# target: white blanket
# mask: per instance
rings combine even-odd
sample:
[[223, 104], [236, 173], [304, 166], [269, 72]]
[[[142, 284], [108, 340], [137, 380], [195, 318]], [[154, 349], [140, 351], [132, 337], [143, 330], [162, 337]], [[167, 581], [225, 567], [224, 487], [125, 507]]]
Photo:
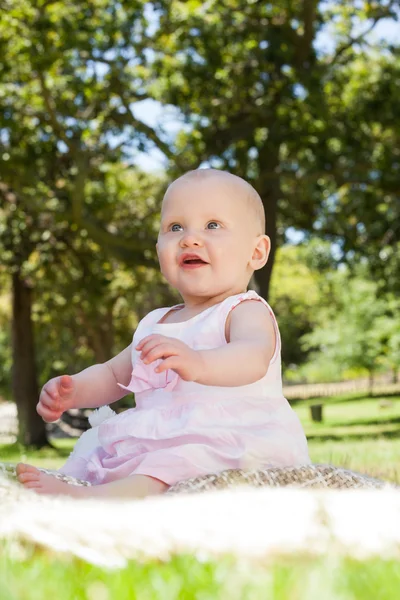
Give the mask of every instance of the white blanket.
[[131, 501], [77, 500], [66, 497], [39, 496], [0, 475], [0, 538], [32, 541], [53, 549], [71, 553], [92, 563], [109, 567], [123, 567], [128, 559], [168, 558], [175, 553], [192, 553], [201, 557], [217, 556], [226, 553], [249, 558], [261, 558], [300, 552], [316, 554], [339, 553], [361, 558], [375, 556], [400, 558], [400, 491], [389, 488], [381, 490], [326, 490], [275, 488], [241, 488], [205, 492], [201, 494], [186, 494], [154, 497]]

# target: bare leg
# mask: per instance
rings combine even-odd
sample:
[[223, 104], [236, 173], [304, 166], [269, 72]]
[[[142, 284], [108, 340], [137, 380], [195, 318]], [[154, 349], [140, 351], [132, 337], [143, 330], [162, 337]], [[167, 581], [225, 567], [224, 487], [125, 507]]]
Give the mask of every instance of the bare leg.
[[16, 467], [18, 480], [28, 489], [30, 489], [40, 494], [58, 495], [59, 494], [71, 496], [77, 498], [121, 498], [125, 499], [136, 498], [143, 498], [147, 496], [160, 494], [166, 491], [169, 486], [163, 482], [150, 476], [142, 475], [132, 475], [126, 478], [112, 482], [95, 486], [79, 486], [71, 485], [52, 476], [39, 471], [36, 467], [20, 463]]

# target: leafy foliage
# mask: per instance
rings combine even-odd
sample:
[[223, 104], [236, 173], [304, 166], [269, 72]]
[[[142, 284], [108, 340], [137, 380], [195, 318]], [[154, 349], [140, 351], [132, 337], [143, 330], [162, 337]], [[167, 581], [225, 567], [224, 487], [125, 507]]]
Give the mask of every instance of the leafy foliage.
[[[262, 197], [267, 217], [267, 232], [272, 241], [271, 258], [262, 271], [256, 273], [256, 279], [262, 293], [267, 297], [276, 246], [283, 241], [289, 226], [334, 241], [344, 260], [352, 260], [357, 256], [367, 257], [375, 276], [392, 289], [397, 288], [399, 279], [398, 246], [399, 199], [396, 184], [399, 169], [398, 150], [399, 76], [398, 47], [383, 43], [372, 43], [368, 35], [382, 18], [398, 18], [399, 2], [380, 3], [309, 2], [239, 3], [235, 0], [187, 3], [176, 0], [162, 6], [158, 13], [160, 21], [153, 72], [159, 99], [179, 107], [187, 126], [178, 137], [177, 146], [183, 150], [187, 165], [206, 163], [231, 170], [252, 182]], [[325, 49], [319, 41], [329, 28], [333, 47]]]
[[306, 350], [314, 349], [309, 360], [308, 371], [309, 375], [316, 371], [320, 374], [329, 372], [330, 365], [332, 374], [335, 370], [339, 377], [347, 370], [360, 373], [367, 372], [371, 376], [383, 366], [398, 370], [400, 366], [398, 350], [398, 333], [395, 323], [400, 308], [399, 301], [392, 297], [386, 298], [377, 296], [377, 283], [361, 277], [349, 277], [349, 273], [336, 273], [333, 290], [334, 294], [330, 305], [319, 311], [317, 325], [312, 332], [302, 336], [303, 345]]

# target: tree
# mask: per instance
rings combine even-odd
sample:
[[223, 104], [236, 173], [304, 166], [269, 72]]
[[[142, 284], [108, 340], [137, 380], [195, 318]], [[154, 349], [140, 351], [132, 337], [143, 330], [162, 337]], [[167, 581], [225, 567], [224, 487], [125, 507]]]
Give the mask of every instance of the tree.
[[17, 404], [19, 427], [19, 440], [25, 444], [40, 447], [48, 443], [44, 423], [35, 410], [38, 397], [38, 386], [33, 328], [31, 316], [32, 306], [32, 282], [24, 271], [25, 264], [32, 251], [31, 239], [24, 232], [32, 223], [21, 207], [15, 195], [5, 190], [5, 186], [1, 186], [0, 192], [2, 192], [7, 211], [4, 221], [0, 223], [0, 230], [2, 234], [3, 248], [0, 247], [0, 253], [11, 274], [12, 306], [11, 335], [12, 345], [12, 391]]
[[112, 3], [105, 3], [101, 0], [81, 2], [71, 0], [60, 3], [44, 2], [34, 6], [24, 0], [12, 0], [10, 9], [3, 15], [1, 25], [3, 60], [0, 69], [2, 96], [0, 103], [0, 147], [2, 159], [1, 181], [4, 193], [10, 191], [16, 195], [23, 208], [32, 212], [40, 212], [45, 197], [49, 212], [73, 228], [85, 229], [92, 239], [128, 263], [155, 266], [155, 262], [144, 255], [150, 243], [140, 235], [132, 239], [108, 230], [100, 216], [112, 213], [113, 197], [104, 197], [104, 182], [111, 164], [132, 164], [138, 151], [158, 147], [169, 158], [173, 158], [173, 151], [156, 129], [148, 126], [135, 117], [135, 104], [150, 97], [144, 84], [150, 73], [145, 51], [148, 40], [144, 1]]
[[[197, 156], [197, 165], [206, 162], [213, 166], [226, 168], [250, 181], [261, 194], [267, 218], [267, 232], [272, 242], [271, 256], [266, 266], [254, 275], [261, 294], [267, 298], [277, 243], [284, 240], [284, 231], [289, 225], [308, 232], [321, 231], [320, 213], [325, 211], [325, 205], [347, 180], [362, 172], [367, 180], [364, 152], [360, 157], [352, 138], [355, 128], [370, 118], [371, 106], [366, 102], [357, 104], [350, 99], [351, 111], [345, 96], [351, 84], [353, 66], [362, 62], [369, 69], [372, 57], [364, 48], [368, 46], [367, 35], [382, 18], [397, 18], [398, 2], [374, 3], [363, 1], [358, 3], [305, 1], [295, 0], [270, 3], [254, 2], [244, 4], [235, 0], [200, 2], [182, 2], [178, 0], [160, 5], [157, 15], [160, 25], [156, 35], [157, 43], [153, 70], [159, 99], [179, 107], [185, 118], [186, 128], [176, 142], [183, 154], [182, 164], [191, 164]], [[325, 51], [318, 47], [318, 37], [328, 24], [333, 28], [334, 49]], [[396, 80], [384, 88], [389, 91], [392, 110], [398, 106], [399, 91]], [[342, 146], [352, 149], [347, 171], [340, 164]], [[374, 144], [373, 131], [366, 131], [363, 147]], [[386, 48], [388, 63], [392, 65], [396, 49]], [[391, 152], [391, 140], [383, 139], [384, 152]], [[364, 29], [359, 35], [353, 31], [356, 24]], [[327, 237], [337, 232], [322, 228]], [[365, 194], [363, 203], [371, 201]]]
[[[350, 264], [367, 262], [371, 276], [378, 282], [382, 293], [391, 291], [398, 294], [400, 277], [400, 244], [399, 240], [400, 204], [398, 181], [400, 170], [400, 128], [397, 116], [399, 112], [400, 66], [398, 51], [386, 52], [382, 49], [380, 53], [375, 52], [365, 56], [355, 55], [351, 63], [342, 67], [340, 73], [330, 81], [330, 93], [337, 103], [337, 134], [328, 141], [328, 151], [315, 152], [315, 169], [322, 170], [326, 166], [325, 172], [321, 173], [319, 183], [323, 197], [315, 227], [319, 235], [335, 242], [337, 258]], [[310, 166], [302, 166], [305, 175]]]
[[384, 359], [387, 352], [388, 330], [382, 327], [382, 319], [391, 317], [392, 329], [395, 333], [395, 315], [391, 314], [389, 306], [385, 299], [377, 297], [377, 283], [364, 278], [358, 277], [351, 277], [347, 274], [339, 273], [336, 278], [335, 287], [335, 297], [330, 308], [323, 309], [318, 316], [319, 324], [313, 331], [302, 338], [305, 349], [316, 349], [310, 361], [321, 361], [335, 365], [341, 370], [350, 369], [369, 372], [370, 388], [372, 393], [374, 375]]
[[[95, 362], [103, 362], [121, 349], [121, 343], [129, 344], [136, 312], [132, 308], [142, 298], [142, 309], [149, 303], [143, 297], [151, 277], [138, 265], [136, 269], [123, 272], [123, 266], [115, 258], [107, 256], [107, 250], [92, 241], [84, 230], [71, 231], [63, 222], [59, 227], [44, 203], [37, 222], [19, 208], [15, 195], [7, 194], [0, 219], [3, 265], [13, 276], [13, 321], [14, 325], [13, 348], [13, 394], [18, 406], [20, 439], [24, 444], [40, 446], [47, 442], [44, 425], [35, 410], [38, 395], [37, 366], [42, 383], [61, 372], [75, 372]], [[108, 226], [117, 228], [126, 222], [125, 232], [138, 230], [150, 236], [157, 227], [159, 190], [163, 180], [111, 166], [104, 184], [118, 199], [112, 221], [108, 219]], [[166, 289], [161, 289], [161, 275], [154, 277], [154, 295], [159, 284], [162, 300], [168, 296]], [[129, 295], [131, 299], [129, 319], [127, 314]], [[125, 305], [120, 292], [125, 291]]]
[[386, 313], [377, 319], [376, 335], [383, 340], [384, 348], [383, 362], [392, 370], [393, 378], [393, 383], [398, 383], [398, 374], [400, 366], [400, 329], [398, 326], [398, 316], [400, 313], [400, 301], [397, 297], [390, 293], [386, 298]]
[[136, 152], [156, 145], [171, 158], [172, 152], [159, 133], [135, 117], [133, 104], [148, 97], [143, 83], [148, 75], [146, 52], [148, 23], [144, 13], [145, 1], [105, 3], [101, 0], [80, 2], [75, 1], [30, 3], [25, 0], [11, 0], [2, 14], [0, 29], [2, 60], [0, 67], [0, 154], [1, 160], [0, 198], [1, 224], [0, 252], [13, 283], [13, 356], [14, 394], [19, 408], [21, 439], [27, 444], [45, 444], [45, 430], [34, 409], [39, 391], [35, 363], [32, 318], [32, 295], [38, 269], [47, 266], [46, 275], [59, 264], [60, 257], [86, 236], [110, 254], [132, 265], [157, 266], [153, 237], [146, 239], [148, 231], [142, 224], [149, 215], [128, 223], [111, 223], [119, 192], [108, 184], [110, 168], [115, 164], [132, 163]]
[[[282, 365], [285, 372], [288, 368], [296, 369], [307, 360], [308, 353], [302, 347], [300, 343], [302, 336], [312, 331], [316, 323], [316, 316], [320, 308], [323, 297], [321, 293], [322, 283], [322, 277], [317, 270], [310, 268], [307, 257], [311, 253], [310, 248], [303, 246], [285, 245], [278, 249], [271, 283], [271, 304], [278, 319], [282, 343]], [[316, 251], [317, 245], [315, 241], [312, 245]]]
[[11, 319], [11, 294], [9, 277], [7, 277], [0, 271], [0, 357], [0, 396], [10, 400], [11, 380], [11, 369], [12, 365], [11, 352], [11, 329], [10, 325]]

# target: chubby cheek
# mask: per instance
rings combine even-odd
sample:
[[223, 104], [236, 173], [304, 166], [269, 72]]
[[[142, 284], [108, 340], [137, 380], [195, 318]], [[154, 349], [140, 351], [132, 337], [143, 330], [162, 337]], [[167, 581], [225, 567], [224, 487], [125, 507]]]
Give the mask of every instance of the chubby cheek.
[[160, 270], [163, 275], [165, 275], [167, 270], [168, 270], [168, 262], [166, 259], [165, 255], [159, 255]]
[[173, 265], [175, 260], [175, 256], [173, 251], [167, 247], [163, 246], [158, 248], [158, 258], [160, 265], [160, 269], [163, 274], [166, 270], [170, 269]]
[[238, 255], [238, 248], [234, 245], [226, 245], [216, 249], [214, 254], [216, 259], [216, 263], [221, 267], [221, 266], [225, 269], [229, 269], [233, 266], [237, 265]]

